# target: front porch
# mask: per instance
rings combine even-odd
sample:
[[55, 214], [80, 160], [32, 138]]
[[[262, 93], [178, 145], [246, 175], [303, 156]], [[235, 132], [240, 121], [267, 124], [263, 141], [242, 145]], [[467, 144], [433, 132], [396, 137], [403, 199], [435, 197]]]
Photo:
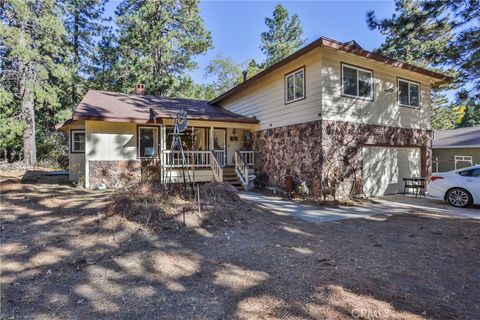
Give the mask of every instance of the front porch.
[[252, 128], [251, 124], [223, 123], [208, 127], [198, 121], [191, 121], [191, 125], [183, 132], [181, 137], [185, 160], [182, 164], [181, 151], [171, 151], [173, 126], [168, 123], [161, 127], [159, 148], [157, 160], [161, 169], [163, 181], [183, 182], [183, 172], [182, 167], [184, 167], [192, 182], [206, 182], [210, 181], [227, 182], [238, 188], [246, 188], [253, 178], [255, 159], [255, 154], [252, 148]]
[[254, 151], [244, 151], [236, 150], [234, 153], [234, 165], [230, 166], [222, 165], [225, 158], [224, 152], [216, 150], [204, 151], [184, 151], [185, 161], [183, 163], [180, 151], [163, 150], [159, 162], [161, 169], [163, 181], [183, 182], [183, 175], [182, 166], [186, 169], [186, 173], [192, 182], [208, 182], [212, 181], [229, 183], [238, 188], [246, 188], [253, 177], [255, 155]]

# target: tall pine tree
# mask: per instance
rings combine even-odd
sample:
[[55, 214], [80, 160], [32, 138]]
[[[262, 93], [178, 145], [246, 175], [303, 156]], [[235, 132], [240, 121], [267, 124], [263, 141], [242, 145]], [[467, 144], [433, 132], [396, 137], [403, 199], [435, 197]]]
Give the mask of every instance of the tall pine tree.
[[266, 18], [265, 21], [268, 31], [261, 33], [261, 50], [266, 55], [266, 59], [264, 63], [265, 68], [270, 66], [294, 52], [304, 44], [306, 40], [302, 36], [303, 32], [298, 15], [296, 14], [290, 17], [288, 12], [280, 3], [274, 10], [272, 18]]
[[147, 93], [160, 95], [175, 96], [181, 95], [185, 87], [191, 87], [191, 80], [185, 73], [197, 67], [192, 57], [206, 52], [212, 45], [211, 35], [205, 28], [199, 13], [198, 0], [168, 0], [164, 1], [146, 0], [123, 0], [116, 11], [119, 31], [119, 60], [116, 66], [116, 74], [118, 82], [118, 90], [128, 92], [132, 90], [136, 82], [146, 83]]
[[1, 108], [9, 110], [10, 120], [18, 119], [22, 125], [23, 159], [26, 166], [31, 167], [35, 165], [37, 160], [36, 133], [36, 113], [40, 110], [47, 110], [59, 107], [59, 95], [60, 91], [57, 86], [67, 74], [63, 61], [65, 61], [65, 32], [61, 19], [61, 13], [54, 0], [13, 0], [8, 2], [2, 2], [0, 33], [2, 48], [1, 53], [2, 93], [3, 99]]
[[431, 1], [396, 0], [396, 12], [391, 18], [383, 19], [377, 19], [373, 10], [367, 14], [367, 23], [371, 29], [377, 29], [386, 36], [385, 42], [379, 49], [383, 54], [426, 67], [433, 67], [445, 70], [454, 70], [457, 76], [457, 86], [463, 86], [462, 90], [467, 90], [470, 95], [480, 99], [480, 4], [479, 0], [459, 1], [455, 0]]
[[118, 47], [117, 39], [111, 28], [108, 28], [103, 31], [92, 58], [92, 64], [90, 67], [91, 78], [89, 84], [91, 88], [99, 90], [106, 90], [113, 91], [119, 87], [117, 77], [115, 73], [115, 67], [119, 61], [118, 52], [119, 48]]
[[386, 38], [384, 43], [376, 50], [387, 56], [424, 67], [438, 66], [443, 64], [443, 53], [448, 45], [453, 39], [452, 27], [448, 20], [448, 17], [433, 17], [421, 9], [420, 1], [410, 0], [398, 0], [395, 2], [396, 12], [390, 19], [384, 19], [378, 20], [375, 16], [374, 10], [367, 13], [367, 23], [371, 29], [378, 29]]
[[68, 37], [68, 43], [70, 47], [71, 57], [71, 64], [72, 78], [70, 92], [71, 90], [71, 105], [75, 106], [79, 101], [85, 92], [88, 85], [87, 78], [89, 78], [92, 65], [93, 54], [96, 46], [96, 37], [101, 34], [105, 27], [102, 18], [107, 0], [61, 0], [65, 13], [64, 18], [64, 22]]

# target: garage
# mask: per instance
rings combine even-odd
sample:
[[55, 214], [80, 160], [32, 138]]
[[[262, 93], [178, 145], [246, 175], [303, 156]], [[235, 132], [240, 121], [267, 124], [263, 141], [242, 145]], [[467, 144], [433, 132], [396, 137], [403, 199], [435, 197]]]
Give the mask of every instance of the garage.
[[363, 146], [363, 191], [368, 196], [379, 196], [389, 194], [402, 193], [404, 188], [403, 177], [420, 176], [421, 170], [421, 155], [420, 148], [372, 146]]

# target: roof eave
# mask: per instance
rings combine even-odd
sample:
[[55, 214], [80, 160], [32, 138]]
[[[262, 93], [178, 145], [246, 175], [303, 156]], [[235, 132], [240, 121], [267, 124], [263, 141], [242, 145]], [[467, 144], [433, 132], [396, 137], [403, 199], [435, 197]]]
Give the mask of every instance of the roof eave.
[[209, 104], [214, 105], [222, 101], [247, 87], [257, 80], [315, 49], [319, 47], [325, 47], [334, 49], [361, 56], [396, 67], [425, 75], [438, 80], [439, 81], [434, 81], [434, 85], [438, 86], [449, 83], [453, 81], [453, 77], [449, 76], [423, 68], [419, 67], [372, 52], [362, 49], [358, 44], [350, 42], [345, 43], [323, 37], [321, 37], [290, 55], [231, 89], [210, 101]]

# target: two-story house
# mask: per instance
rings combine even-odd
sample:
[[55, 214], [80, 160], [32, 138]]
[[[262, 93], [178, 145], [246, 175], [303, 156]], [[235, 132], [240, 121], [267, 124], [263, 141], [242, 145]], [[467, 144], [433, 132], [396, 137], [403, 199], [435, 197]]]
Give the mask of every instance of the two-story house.
[[173, 119], [177, 110], [186, 110], [189, 120], [189, 126], [182, 139], [185, 148], [189, 173], [198, 181], [237, 181], [246, 186], [254, 167], [257, 175], [262, 174], [270, 186], [284, 186], [286, 177], [292, 177], [295, 182], [305, 181], [313, 194], [334, 193], [338, 196], [353, 194], [379, 195], [404, 191], [402, 177], [427, 176], [431, 170], [430, 88], [452, 81], [450, 77], [376, 54], [363, 49], [354, 41], [343, 43], [322, 37], [209, 102], [203, 101], [150, 96], [143, 94], [144, 86], [137, 86], [135, 95], [90, 90], [76, 109], [72, 119], [61, 125], [61, 130], [70, 133], [70, 176], [73, 181], [83, 177], [87, 187], [96, 187], [100, 184], [113, 187], [138, 179], [142, 170], [142, 164], [152, 163], [180, 178], [179, 164], [170, 150]]

